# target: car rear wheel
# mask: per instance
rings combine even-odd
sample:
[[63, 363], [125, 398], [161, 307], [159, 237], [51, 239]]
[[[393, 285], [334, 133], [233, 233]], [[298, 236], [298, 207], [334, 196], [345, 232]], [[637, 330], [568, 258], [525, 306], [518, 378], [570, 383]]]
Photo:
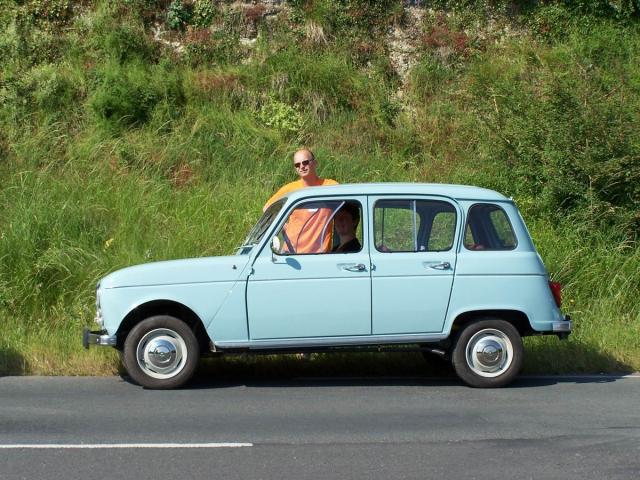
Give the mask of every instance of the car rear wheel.
[[457, 374], [464, 382], [473, 387], [486, 388], [495, 388], [505, 386], [515, 378], [521, 369], [524, 353], [521, 336], [516, 328], [507, 321], [495, 319], [486, 319], [469, 324], [461, 331], [456, 340], [453, 351], [452, 358], [453, 366]]
[[199, 345], [194, 333], [188, 325], [175, 317], [161, 315], [148, 318], [135, 326], [128, 335], [124, 344], [123, 362], [127, 371], [134, 381], [144, 387], [152, 389], [171, 389], [180, 387], [190, 379], [195, 371], [199, 357]]

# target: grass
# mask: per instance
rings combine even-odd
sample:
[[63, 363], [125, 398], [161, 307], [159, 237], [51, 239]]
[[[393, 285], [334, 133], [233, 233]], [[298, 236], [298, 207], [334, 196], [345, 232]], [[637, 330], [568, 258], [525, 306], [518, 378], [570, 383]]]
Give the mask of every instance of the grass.
[[[218, 34], [172, 33], [193, 48], [180, 58], [172, 49], [152, 41], [148, 26], [157, 14], [138, 2], [75, 7], [71, 18], [36, 20], [28, 5], [6, 5], [0, 16], [0, 287], [0, 374], [114, 374], [119, 368], [116, 352], [80, 348], [80, 329], [92, 319], [95, 281], [116, 268], [157, 260], [231, 253], [258, 217], [265, 200], [282, 184], [293, 179], [289, 155], [302, 144], [312, 147], [319, 159], [321, 174], [341, 182], [420, 181], [473, 184], [496, 189], [516, 199], [550, 274], [564, 285], [564, 310], [574, 318], [575, 332], [566, 343], [553, 338], [527, 338], [525, 373], [616, 372], [640, 370], [640, 216], [640, 108], [640, 50], [637, 19], [580, 14], [557, 3], [515, 14], [492, 9], [491, 18], [471, 7], [450, 9], [441, 1], [444, 14], [425, 15], [418, 46], [419, 59], [398, 98], [399, 79], [389, 72], [383, 26], [403, 22], [395, 2], [383, 3], [389, 15], [379, 15], [374, 25], [358, 9], [367, 3], [326, 1], [297, 5], [268, 23], [257, 16], [259, 39], [251, 52], [237, 42], [238, 18], [221, 13], [212, 22], [234, 32], [221, 43]], [[319, 356], [300, 366], [288, 356], [251, 359], [244, 368], [235, 359], [210, 361], [213, 373], [244, 371], [359, 372], [381, 374], [423, 371], [424, 361], [416, 354], [386, 354], [379, 361], [366, 354]], [[320, 40], [309, 38], [307, 21], [324, 30]]]

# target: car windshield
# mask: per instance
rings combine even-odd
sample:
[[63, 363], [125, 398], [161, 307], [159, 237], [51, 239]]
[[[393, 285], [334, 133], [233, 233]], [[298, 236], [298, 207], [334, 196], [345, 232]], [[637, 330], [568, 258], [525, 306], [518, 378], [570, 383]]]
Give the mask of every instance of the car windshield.
[[255, 245], [259, 243], [271, 225], [278, 215], [286, 200], [286, 197], [275, 202], [268, 207], [256, 224], [251, 230], [243, 243], [239, 248], [237, 253], [241, 255], [248, 254]]

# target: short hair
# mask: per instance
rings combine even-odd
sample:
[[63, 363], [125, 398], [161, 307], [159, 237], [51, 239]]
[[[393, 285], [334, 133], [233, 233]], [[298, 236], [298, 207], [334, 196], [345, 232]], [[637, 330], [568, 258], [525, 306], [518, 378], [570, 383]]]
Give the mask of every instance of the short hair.
[[357, 227], [360, 220], [360, 208], [358, 203], [354, 202], [345, 202], [343, 206], [341, 207], [339, 211], [345, 211], [351, 215]]

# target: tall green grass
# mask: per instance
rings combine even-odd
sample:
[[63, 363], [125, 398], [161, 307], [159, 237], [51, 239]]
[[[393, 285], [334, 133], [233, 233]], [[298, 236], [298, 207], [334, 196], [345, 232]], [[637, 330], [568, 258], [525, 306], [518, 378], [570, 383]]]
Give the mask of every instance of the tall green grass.
[[[564, 284], [564, 310], [573, 316], [576, 330], [567, 343], [553, 338], [528, 338], [526, 372], [583, 372], [640, 370], [640, 258], [638, 253], [640, 140], [640, 29], [632, 14], [621, 16], [609, 10], [582, 12], [556, 3], [515, 12], [505, 8], [478, 9], [460, 2], [440, 2], [439, 12], [425, 15], [416, 44], [420, 58], [404, 84], [389, 70], [385, 28], [405, 22], [398, 2], [379, 2], [384, 11], [373, 20], [366, 15], [368, 2], [293, 2], [290, 9], [269, 22], [251, 13], [215, 12], [208, 18], [214, 33], [172, 32], [187, 47], [182, 55], [152, 40], [150, 23], [164, 19], [165, 11], [145, 2], [73, 4], [73, 15], [44, 19], [30, 3], [6, 5], [0, 16], [0, 361], [0, 373], [111, 374], [119, 367], [114, 352], [80, 349], [80, 331], [92, 319], [96, 280], [119, 267], [157, 260], [231, 253], [259, 215], [264, 201], [283, 183], [294, 179], [289, 156], [301, 145], [311, 146], [319, 157], [321, 174], [341, 182], [416, 181], [477, 184], [514, 196], [551, 275]], [[255, 20], [260, 35], [254, 47], [241, 46], [238, 31]], [[414, 357], [393, 364], [402, 372]]]

